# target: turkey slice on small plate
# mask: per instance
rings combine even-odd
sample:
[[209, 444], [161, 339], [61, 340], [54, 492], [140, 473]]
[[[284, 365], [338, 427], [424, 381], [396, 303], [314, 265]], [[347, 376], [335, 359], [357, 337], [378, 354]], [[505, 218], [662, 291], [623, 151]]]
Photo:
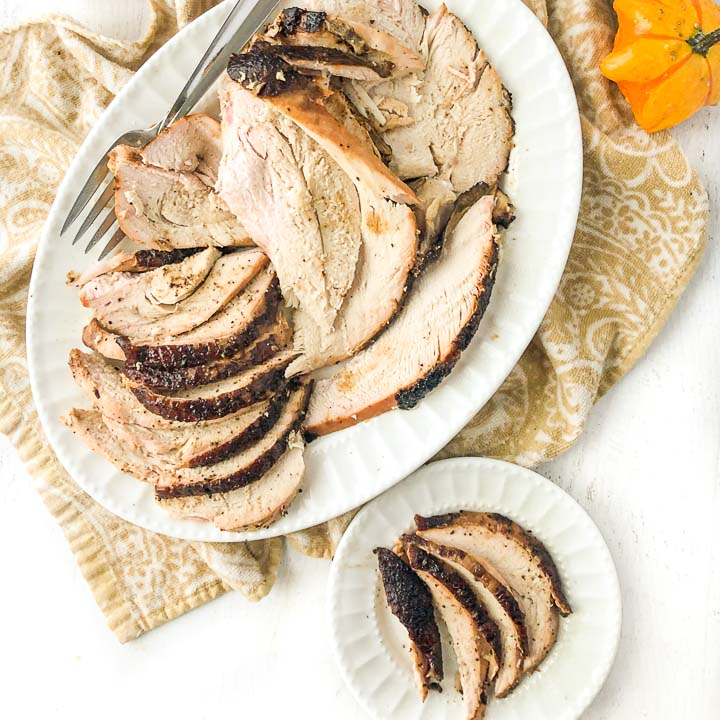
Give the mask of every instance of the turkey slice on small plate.
[[419, 536], [434, 542], [458, 548], [487, 562], [505, 581], [513, 591], [524, 614], [529, 643], [528, 652], [524, 662], [524, 671], [529, 672], [535, 671], [555, 644], [558, 631], [558, 614], [569, 615], [572, 611], [562, 589], [558, 572], [550, 555], [540, 542], [511, 520], [498, 514], [462, 512], [429, 518], [415, 517]]

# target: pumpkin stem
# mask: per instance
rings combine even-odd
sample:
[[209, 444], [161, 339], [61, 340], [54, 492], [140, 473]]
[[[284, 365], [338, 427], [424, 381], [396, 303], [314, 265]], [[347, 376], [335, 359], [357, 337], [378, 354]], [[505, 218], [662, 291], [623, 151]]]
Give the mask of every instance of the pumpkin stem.
[[706, 56], [713, 46], [720, 42], [720, 28], [718, 28], [707, 34], [700, 31], [687, 40], [693, 52], [702, 56]]

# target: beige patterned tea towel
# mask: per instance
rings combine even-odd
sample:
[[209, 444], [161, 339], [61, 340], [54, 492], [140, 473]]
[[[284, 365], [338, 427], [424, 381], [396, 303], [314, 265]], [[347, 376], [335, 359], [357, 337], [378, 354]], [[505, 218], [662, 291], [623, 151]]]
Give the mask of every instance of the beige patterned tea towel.
[[[44, 438], [32, 404], [26, 368], [24, 330], [27, 289], [36, 244], [59, 182], [82, 140], [112, 98], [148, 56], [184, 24], [217, 3], [213, 0], [150, 1], [155, 15], [146, 37], [132, 44], [96, 36], [71, 21], [56, 17], [3, 31], [0, 52], [0, 358], [0, 430], [12, 439], [52, 514], [61, 525], [96, 598], [118, 638], [125, 641], [233, 588], [256, 600], [271, 588], [281, 556], [281, 540], [232, 545], [189, 543], [171, 540], [139, 529], [108, 514], [79, 489], [60, 466]], [[557, 455], [578, 437], [593, 402], [627, 371], [648, 346], [669, 313], [700, 259], [706, 230], [707, 202], [705, 193], [669, 134], [649, 138], [636, 128], [617, 91], [599, 75], [598, 63], [612, 43], [613, 17], [605, 1], [533, 0], [530, 6], [549, 27], [572, 73], [582, 113], [586, 163], [585, 192], [579, 226], [567, 271], [543, 326], [515, 371], [488, 406], [442, 455], [486, 454], [532, 465]], [[347, 516], [292, 537], [294, 544], [310, 555], [329, 556], [347, 526]]]
[[43, 435], [32, 403], [25, 359], [25, 313], [28, 285], [36, 244], [59, 183], [84, 138], [108, 104], [147, 57], [183, 25], [214, 5], [215, 1], [179, 0], [175, 6], [152, 0], [153, 20], [145, 37], [132, 44], [93, 35], [72, 21], [57, 17], [2, 31], [0, 50], [0, 254], [0, 430], [10, 437], [35, 481], [45, 503], [61, 525], [82, 570], [118, 639], [126, 641], [233, 588], [241, 591], [250, 599], [261, 599], [272, 586], [281, 557], [282, 540], [233, 545], [179, 542], [138, 528], [107, 513], [76, 486], [58, 462]]

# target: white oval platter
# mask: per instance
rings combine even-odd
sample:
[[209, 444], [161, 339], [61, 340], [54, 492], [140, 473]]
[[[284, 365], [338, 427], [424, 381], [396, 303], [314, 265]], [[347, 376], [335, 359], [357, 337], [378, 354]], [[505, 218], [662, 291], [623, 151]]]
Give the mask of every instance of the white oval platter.
[[[174, 520], [154, 504], [152, 488], [122, 473], [91, 452], [58, 419], [72, 407], [88, 404], [73, 382], [66, 363], [70, 349], [81, 346], [81, 330], [88, 318], [74, 290], [64, 285], [67, 271], [84, 269], [94, 260], [58, 234], [81, 184], [104, 151], [126, 130], [149, 126], [164, 115], [230, 9], [227, 2], [197, 19], [154, 55], [120, 93], [87, 138], [59, 190], [38, 249], [30, 290], [27, 324], [29, 370], [35, 401], [44, 430], [61, 463], [84, 490], [111, 512], [138, 525], [175, 537], [206, 541], [234, 541], [275, 536], [310, 527], [359, 506], [393, 486], [433, 456], [482, 408], [513, 368], [534, 335], [557, 289], [574, 235], [582, 186], [582, 144], [578, 111], [572, 84], [557, 48], [541, 24], [520, 0], [448, 0], [447, 5], [457, 13], [476, 35], [513, 96], [517, 135], [505, 186], [517, 209], [518, 219], [507, 234], [492, 301], [477, 336], [448, 380], [411, 412], [396, 411], [313, 443], [307, 450], [307, 476], [304, 490], [285, 517], [268, 529], [252, 533], [223, 533], [208, 523]], [[425, 0], [429, 10], [441, 5], [438, 0]]]

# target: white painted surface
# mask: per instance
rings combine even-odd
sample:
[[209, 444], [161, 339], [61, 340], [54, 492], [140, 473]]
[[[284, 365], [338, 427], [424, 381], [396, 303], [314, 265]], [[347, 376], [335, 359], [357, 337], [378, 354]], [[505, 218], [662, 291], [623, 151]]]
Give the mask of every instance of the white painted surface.
[[[720, 107], [704, 111], [675, 132], [711, 194], [713, 216], [706, 259], [666, 328], [638, 367], [596, 407], [582, 440], [562, 458], [540, 470], [573, 495], [598, 523], [614, 556], [623, 589], [624, 627], [618, 658], [608, 682], [583, 720], [716, 720], [720, 704], [720, 544], [716, 539], [720, 506], [720, 280]], [[324, 603], [328, 564], [289, 553], [273, 593], [260, 604], [250, 605], [238, 595], [228, 595], [122, 647], [109, 632], [59, 530], [32, 489], [29, 478], [6, 441], [0, 437], [0, 545], [2, 638], [0, 642], [0, 716], [11, 718], [40, 717], [121, 719], [169, 716], [176, 720], [232, 717], [367, 720], [344, 687], [330, 655]], [[146, 18], [145, 0], [116, 3], [87, 0], [0, 0], [0, 26], [50, 11], [64, 11], [109, 34], [137, 37]], [[32, 541], [22, 541], [31, 527]]]

